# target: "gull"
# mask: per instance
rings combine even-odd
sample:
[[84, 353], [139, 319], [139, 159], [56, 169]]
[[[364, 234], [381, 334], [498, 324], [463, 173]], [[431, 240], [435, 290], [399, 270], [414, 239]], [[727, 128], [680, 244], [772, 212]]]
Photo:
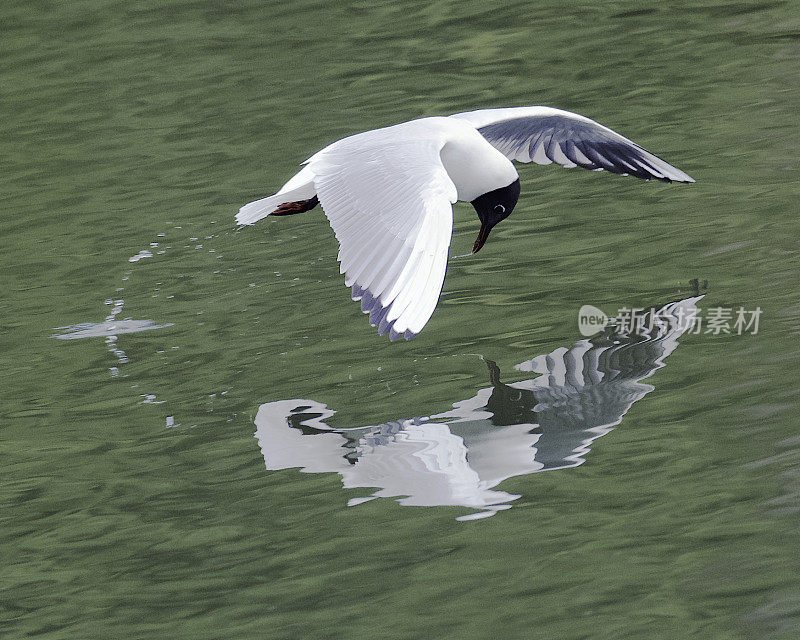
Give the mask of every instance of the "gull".
[[444, 281], [453, 224], [452, 204], [460, 200], [473, 204], [481, 224], [472, 252], [481, 250], [493, 227], [512, 213], [520, 193], [520, 178], [512, 161], [576, 167], [669, 182], [695, 182], [688, 175], [614, 131], [586, 117], [544, 105], [476, 110], [447, 116], [427, 117], [346, 137], [327, 146], [302, 163], [303, 168], [275, 194], [244, 205], [235, 217], [238, 225], [250, 225], [267, 216], [282, 216], [309, 211], [320, 203], [340, 245], [338, 261], [353, 300], [361, 302], [361, 308], [381, 335], [409, 340], [421, 331], [434, 312]]

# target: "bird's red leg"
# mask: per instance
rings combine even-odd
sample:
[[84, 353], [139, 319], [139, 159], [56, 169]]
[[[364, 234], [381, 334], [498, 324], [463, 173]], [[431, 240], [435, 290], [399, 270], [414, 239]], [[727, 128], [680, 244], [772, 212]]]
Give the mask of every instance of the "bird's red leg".
[[309, 199], [295, 202], [289, 202], [279, 205], [277, 209], [270, 214], [274, 216], [281, 216], [297, 214], [309, 211], [319, 204], [319, 201], [316, 195]]

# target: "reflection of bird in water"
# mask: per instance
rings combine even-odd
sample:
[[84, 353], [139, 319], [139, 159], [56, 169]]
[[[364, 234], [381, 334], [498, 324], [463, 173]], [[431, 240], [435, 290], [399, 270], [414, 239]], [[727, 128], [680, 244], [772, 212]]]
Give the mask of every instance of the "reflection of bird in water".
[[511, 214], [520, 194], [520, 179], [512, 161], [577, 167], [669, 182], [695, 182], [691, 177], [612, 130], [581, 115], [549, 107], [533, 106], [480, 110], [443, 117], [429, 117], [357, 134], [334, 142], [303, 162], [305, 166], [275, 194], [244, 205], [235, 218], [239, 224], [250, 225], [265, 217], [303, 213], [321, 204], [340, 244], [340, 270], [371, 324], [394, 340], [402, 336], [408, 339], [419, 333], [434, 312], [444, 281], [453, 224], [452, 204], [459, 200], [472, 203], [482, 224], [472, 250], [480, 251], [493, 227]]
[[418, 506], [459, 505], [481, 510], [463, 519], [490, 516], [518, 497], [492, 488], [509, 477], [582, 465], [591, 443], [619, 423], [632, 404], [654, 389], [641, 381], [663, 365], [665, 359], [677, 346], [677, 338], [690, 327], [682, 320], [696, 313], [697, 296], [650, 311], [650, 319], [638, 333], [623, 334], [612, 324], [598, 336], [576, 342], [571, 348], [560, 348], [517, 365], [515, 369], [540, 374], [533, 378], [506, 385], [500, 381], [500, 371], [495, 362], [487, 361], [491, 386], [478, 392], [473, 398], [455, 403], [449, 411], [427, 417], [393, 421], [378, 425], [333, 430], [324, 422], [335, 413], [322, 404], [309, 400], [287, 400], [262, 404], [256, 417], [256, 433], [268, 470], [300, 467], [305, 472], [338, 472], [346, 488], [369, 487], [378, 489], [369, 496], [350, 500], [349, 505], [380, 497], [397, 497], [401, 504]]

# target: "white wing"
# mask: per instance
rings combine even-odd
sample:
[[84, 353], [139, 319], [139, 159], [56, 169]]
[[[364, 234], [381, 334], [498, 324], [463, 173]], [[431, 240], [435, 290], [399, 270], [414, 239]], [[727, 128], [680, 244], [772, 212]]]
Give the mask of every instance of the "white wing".
[[399, 139], [385, 130], [380, 133], [370, 132], [339, 141], [308, 160], [315, 176], [314, 183], [319, 200], [340, 244], [338, 259], [354, 300], [360, 300], [362, 311], [369, 314], [370, 325], [378, 327], [380, 336], [388, 332], [392, 341], [402, 336], [409, 340], [421, 330], [433, 313], [444, 281], [453, 222], [452, 203], [456, 201], [456, 189], [442, 165], [439, 154], [444, 143], [429, 139]]
[[486, 140], [511, 160], [549, 164], [555, 162], [568, 169], [577, 166], [594, 170], [604, 170], [614, 173], [667, 182], [695, 182], [691, 177], [633, 142], [599, 123], [574, 113], [547, 107], [534, 106], [528, 107], [489, 109], [455, 114], [451, 117], [464, 120], [476, 127]]

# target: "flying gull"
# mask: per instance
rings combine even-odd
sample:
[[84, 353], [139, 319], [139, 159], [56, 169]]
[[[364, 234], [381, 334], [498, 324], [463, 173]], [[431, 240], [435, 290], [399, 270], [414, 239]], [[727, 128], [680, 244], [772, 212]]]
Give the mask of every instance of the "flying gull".
[[242, 206], [235, 220], [241, 225], [250, 225], [269, 215], [280, 216], [301, 213], [321, 204], [340, 245], [338, 260], [347, 286], [381, 336], [388, 333], [391, 340], [413, 338], [423, 328], [435, 310], [444, 280], [453, 225], [452, 204], [459, 200], [472, 203], [482, 224], [472, 251], [480, 251], [494, 226], [511, 214], [520, 194], [520, 179], [512, 161], [577, 167], [669, 182], [695, 182], [690, 176], [612, 130], [582, 115], [544, 106], [476, 110], [444, 117], [427, 117], [346, 137], [329, 145], [304, 162], [304, 167], [275, 194]]

